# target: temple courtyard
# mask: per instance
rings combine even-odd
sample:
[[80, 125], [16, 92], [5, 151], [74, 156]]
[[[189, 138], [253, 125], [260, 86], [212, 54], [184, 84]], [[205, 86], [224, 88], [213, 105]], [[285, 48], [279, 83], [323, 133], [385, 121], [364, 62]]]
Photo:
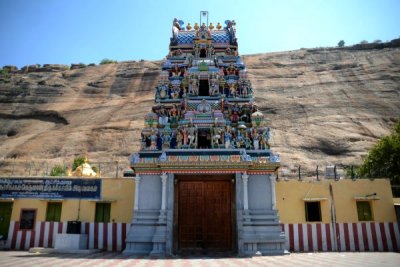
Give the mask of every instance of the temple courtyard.
[[64, 266], [69, 267], [74, 266], [112, 266], [116, 267], [129, 266], [230, 266], [375, 266], [399, 266], [400, 260], [400, 254], [389, 252], [353, 252], [338, 253], [334, 252], [328, 253], [293, 253], [289, 255], [281, 256], [230, 257], [222, 257], [224, 258], [201, 256], [156, 258], [158, 257], [142, 257], [123, 255], [121, 253], [103, 252], [84, 255], [85, 254], [35, 254], [24, 251], [0, 251], [0, 266], [4, 267], [9, 266], [17, 266], [21, 267], [28, 266], [56, 266], [60, 267]]

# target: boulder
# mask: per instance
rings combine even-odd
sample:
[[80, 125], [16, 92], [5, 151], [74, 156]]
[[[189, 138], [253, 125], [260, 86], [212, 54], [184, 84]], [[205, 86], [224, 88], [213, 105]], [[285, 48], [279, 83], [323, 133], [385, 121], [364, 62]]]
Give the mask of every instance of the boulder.
[[3, 70], [7, 71], [9, 73], [15, 73], [19, 70], [18, 69], [16, 66], [10, 65], [5, 65], [7, 66], [3, 66]]
[[40, 69], [40, 64], [35, 64], [33, 65], [27, 65], [21, 68], [21, 72], [26, 73], [32, 72], [36, 72], [40, 71], [41, 67]]
[[71, 64], [70, 70], [71, 68], [71, 70], [74, 69], [86, 68], [87, 66], [88, 65], [81, 63], [77, 63], [79, 64]]
[[44, 64], [42, 69], [40, 70], [43, 71], [48, 72], [52, 72], [68, 70], [69, 68], [69, 66], [68, 65], [58, 64]]

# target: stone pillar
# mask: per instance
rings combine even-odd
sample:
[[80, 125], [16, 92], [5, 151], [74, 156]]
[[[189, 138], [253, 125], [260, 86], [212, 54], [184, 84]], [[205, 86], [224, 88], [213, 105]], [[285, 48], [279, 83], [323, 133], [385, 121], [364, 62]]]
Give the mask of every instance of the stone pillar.
[[161, 205], [161, 211], [164, 212], [165, 212], [166, 208], [166, 184], [168, 176], [166, 173], [162, 173], [161, 177], [162, 187]]
[[136, 175], [135, 180], [135, 192], [134, 207], [134, 211], [137, 211], [139, 208], [138, 203], [139, 199], [139, 195], [140, 179], [141, 179], [140, 176]]
[[243, 200], [244, 210], [247, 211], [248, 209], [248, 181], [249, 175], [248, 177], [247, 173], [243, 173], [242, 175], [243, 187]]
[[167, 233], [166, 208], [166, 192], [167, 180], [168, 176], [166, 173], [162, 173], [162, 175], [160, 175], [162, 188], [161, 189], [161, 202], [160, 213], [158, 219], [157, 225], [152, 239], [153, 244], [153, 248], [149, 255], [151, 255], [164, 256], [166, 252]]
[[272, 209], [275, 210], [276, 210], [276, 192], [275, 188], [276, 176], [275, 174], [270, 174], [269, 176], [271, 188], [271, 197]]

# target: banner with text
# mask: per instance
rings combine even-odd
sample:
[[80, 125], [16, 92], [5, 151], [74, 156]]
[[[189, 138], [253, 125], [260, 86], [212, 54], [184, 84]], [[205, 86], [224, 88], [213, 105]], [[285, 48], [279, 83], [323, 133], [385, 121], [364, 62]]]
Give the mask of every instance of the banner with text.
[[100, 199], [101, 195], [101, 179], [67, 179], [33, 178], [5, 178], [0, 180], [0, 198], [30, 198], [53, 199], [62, 199], [67, 198], [80, 199]]

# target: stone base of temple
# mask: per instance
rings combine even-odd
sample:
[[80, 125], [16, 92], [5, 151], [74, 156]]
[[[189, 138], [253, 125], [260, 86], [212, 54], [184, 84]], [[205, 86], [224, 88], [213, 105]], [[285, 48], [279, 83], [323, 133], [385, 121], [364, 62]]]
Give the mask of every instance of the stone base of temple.
[[160, 210], [143, 210], [139, 211], [136, 211], [133, 222], [131, 224], [130, 229], [126, 238], [126, 247], [122, 254], [126, 255], [149, 255], [162, 256], [166, 254], [166, 224], [164, 219], [160, 217]]
[[243, 233], [238, 236], [239, 250], [239, 254], [245, 256], [268, 255], [285, 255], [285, 236], [280, 227], [278, 215], [276, 210], [248, 210], [238, 214], [238, 223], [239, 229], [238, 233]]

